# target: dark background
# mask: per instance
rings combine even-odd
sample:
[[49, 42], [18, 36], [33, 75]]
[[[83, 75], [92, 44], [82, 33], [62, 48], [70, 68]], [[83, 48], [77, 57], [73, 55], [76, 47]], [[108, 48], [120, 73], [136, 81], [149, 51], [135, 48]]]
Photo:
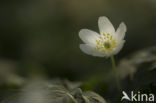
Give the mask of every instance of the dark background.
[[85, 28], [93, 30], [99, 32], [97, 21], [98, 21], [99, 16], [107, 16], [113, 24], [116, 29], [123, 20], [127, 26], [127, 30], [125, 38], [126, 42], [123, 48], [116, 57], [117, 65], [121, 59], [133, 53], [138, 50], [152, 46], [156, 44], [156, 1], [154, 0], [8, 0], [1, 2], [0, 7], [0, 29], [1, 27], [0, 36], [0, 76], [1, 91], [5, 88], [6, 84], [10, 89], [10, 84], [21, 84], [22, 80], [17, 77], [33, 80], [31, 79], [44, 79], [63, 78], [68, 79], [72, 81], [81, 81], [85, 83], [89, 83], [86, 81], [91, 81], [91, 86], [90, 84], [85, 87], [87, 89], [92, 89], [92, 87], [101, 77], [104, 81], [108, 81], [112, 78], [111, 71], [111, 63], [109, 59], [90, 56], [83, 53], [79, 48], [79, 44], [82, 43], [78, 35], [79, 30]]

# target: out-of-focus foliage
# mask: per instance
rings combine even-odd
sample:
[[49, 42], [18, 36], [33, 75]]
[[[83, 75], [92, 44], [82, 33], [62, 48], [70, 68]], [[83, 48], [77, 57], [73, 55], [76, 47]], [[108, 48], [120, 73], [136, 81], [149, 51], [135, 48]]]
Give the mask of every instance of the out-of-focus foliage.
[[[144, 49], [137, 52], [132, 55], [128, 56], [130, 57], [124, 58], [124, 59], [120, 61], [120, 63], [118, 67], [119, 69], [118, 73], [119, 73], [120, 78], [125, 78], [126, 76], [130, 76], [132, 80], [133, 78], [134, 80], [134, 76], [139, 70], [139, 72], [146, 69], [148, 72], [148, 73], [155, 70], [156, 64], [156, 47], [152, 47], [150, 48]], [[138, 69], [143, 69], [141, 70]], [[145, 73], [147, 73], [146, 71]]]
[[123, 81], [127, 81], [128, 78], [130, 82], [130, 83], [127, 84], [127, 86], [123, 87], [128, 90], [140, 90], [149, 92], [156, 93], [156, 47], [152, 47], [150, 48], [144, 49], [137, 52], [122, 60], [119, 66], [119, 74], [122, 80], [126, 78], [127, 79]]
[[5, 85], [3, 84], [7, 85], [12, 84], [19, 85], [23, 83], [24, 81], [24, 79], [17, 74], [16, 72], [15, 74], [16, 70], [16, 65], [18, 65], [14, 62], [5, 60], [0, 60], [0, 69], [1, 67], [0, 72], [0, 82], [1, 80], [0, 85]]
[[25, 87], [19, 90], [19, 92], [14, 93], [14, 94], [2, 102], [3, 103], [106, 103], [104, 99], [99, 95], [94, 92], [90, 91], [82, 92], [83, 91], [79, 88], [80, 84], [81, 83], [73, 83], [66, 80], [67, 81], [59, 80], [52, 80], [54, 81], [46, 82], [41, 81], [39, 82], [34, 82], [29, 84]]

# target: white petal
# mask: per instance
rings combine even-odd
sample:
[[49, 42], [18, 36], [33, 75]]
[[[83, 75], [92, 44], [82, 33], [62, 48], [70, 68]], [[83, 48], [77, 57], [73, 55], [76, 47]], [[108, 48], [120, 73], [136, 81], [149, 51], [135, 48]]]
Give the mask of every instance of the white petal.
[[81, 29], [79, 33], [79, 36], [84, 43], [89, 44], [95, 45], [96, 43], [97, 38], [98, 39], [99, 34], [91, 30], [85, 29]]
[[85, 53], [89, 55], [101, 57], [104, 57], [105, 55], [96, 50], [95, 49], [95, 48], [88, 44], [80, 44], [80, 49]]
[[126, 29], [127, 31], [126, 25], [122, 22], [119, 26], [116, 32], [115, 36], [117, 40], [118, 41], [123, 40], [125, 35]]
[[122, 48], [124, 46], [125, 40], [123, 40], [118, 43], [120, 44], [117, 44], [117, 46], [115, 50], [114, 50], [112, 54], [114, 55], [118, 53]]
[[112, 24], [107, 17], [103, 16], [101, 17], [99, 17], [98, 24], [100, 32], [100, 34], [106, 33], [104, 34], [110, 33], [112, 36], [115, 32], [115, 30]]

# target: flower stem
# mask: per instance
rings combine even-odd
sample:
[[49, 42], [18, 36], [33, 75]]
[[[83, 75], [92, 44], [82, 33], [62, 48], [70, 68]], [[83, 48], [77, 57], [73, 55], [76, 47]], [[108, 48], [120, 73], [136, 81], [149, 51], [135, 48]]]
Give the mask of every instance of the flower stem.
[[112, 68], [113, 68], [114, 76], [115, 78], [118, 91], [121, 92], [121, 90], [119, 80], [117, 74], [115, 61], [114, 56], [111, 56]]

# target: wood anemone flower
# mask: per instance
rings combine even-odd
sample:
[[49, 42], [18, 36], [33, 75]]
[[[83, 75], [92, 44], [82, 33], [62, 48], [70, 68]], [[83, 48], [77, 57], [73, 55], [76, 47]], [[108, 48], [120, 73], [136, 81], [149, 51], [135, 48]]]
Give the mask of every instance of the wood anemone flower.
[[126, 26], [122, 21], [121, 23], [116, 31], [115, 30], [112, 24], [107, 17], [103, 16], [98, 18], [98, 24], [100, 32], [101, 33], [98, 33], [88, 29], [81, 29], [79, 33], [79, 36], [84, 43], [85, 44], [80, 44], [80, 49], [85, 53], [89, 55], [100, 57], [109, 57], [114, 55], [118, 53], [122, 48], [125, 42], [124, 38], [126, 30]]

